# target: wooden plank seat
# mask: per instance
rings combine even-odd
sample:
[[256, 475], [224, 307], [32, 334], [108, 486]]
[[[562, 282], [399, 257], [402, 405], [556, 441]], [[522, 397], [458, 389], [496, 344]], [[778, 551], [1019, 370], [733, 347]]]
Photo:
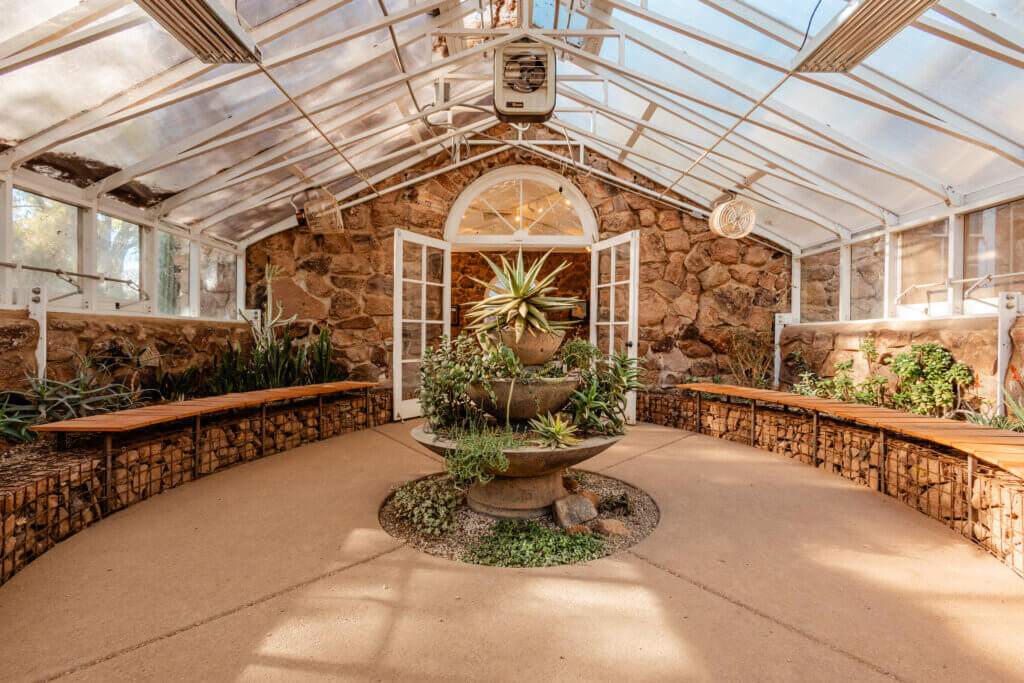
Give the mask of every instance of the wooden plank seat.
[[357, 390], [367, 390], [379, 384], [375, 382], [340, 381], [336, 382], [228, 394], [204, 398], [173, 402], [94, 415], [32, 426], [30, 430], [38, 432], [75, 433], [121, 433], [158, 424], [191, 418], [232, 409], [256, 406], [279, 401]]
[[680, 389], [758, 401], [806, 409], [869, 425], [879, 429], [945, 445], [973, 456], [979, 460], [1024, 478], [1024, 435], [965, 422], [918, 415], [893, 409], [860, 405], [784, 392], [708, 383], [688, 383], [677, 385]]

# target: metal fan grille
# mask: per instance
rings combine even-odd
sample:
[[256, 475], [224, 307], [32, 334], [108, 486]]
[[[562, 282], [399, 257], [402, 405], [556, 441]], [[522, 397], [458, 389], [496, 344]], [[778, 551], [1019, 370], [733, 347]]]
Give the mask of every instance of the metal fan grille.
[[527, 53], [518, 53], [507, 57], [504, 64], [503, 75], [504, 85], [508, 88], [521, 93], [532, 93], [543, 87], [547, 79], [547, 65], [542, 55]]
[[744, 202], [737, 200], [732, 200], [716, 207], [712, 213], [709, 223], [713, 231], [721, 236], [733, 239], [737, 239], [747, 236], [753, 230], [756, 220], [756, 214], [753, 208]]

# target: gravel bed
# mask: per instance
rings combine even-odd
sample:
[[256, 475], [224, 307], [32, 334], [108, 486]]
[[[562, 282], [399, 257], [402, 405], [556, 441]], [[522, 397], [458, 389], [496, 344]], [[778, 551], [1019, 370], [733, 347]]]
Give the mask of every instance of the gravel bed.
[[[408, 543], [412, 547], [423, 552], [450, 560], [463, 561], [468, 549], [476, 544], [489, 533], [497, 522], [496, 518], [473, 511], [465, 504], [460, 505], [455, 512], [456, 528], [439, 537], [420, 534], [411, 523], [397, 517], [392, 503], [393, 493], [385, 499], [379, 513], [379, 521], [383, 529], [393, 536]], [[627, 483], [604, 475], [574, 468], [566, 471], [566, 476], [576, 478], [581, 484], [579, 491], [592, 491], [602, 498], [627, 494], [632, 504], [632, 514], [601, 513], [598, 519], [616, 519], [624, 523], [630, 531], [628, 535], [604, 537], [604, 552], [595, 559], [608, 556], [634, 545], [651, 533], [659, 522], [660, 514], [657, 504], [646, 492]], [[530, 521], [551, 529], [560, 529], [549, 512]], [[448, 479], [447, 474], [439, 473], [425, 479]], [[592, 527], [596, 519], [585, 525]]]

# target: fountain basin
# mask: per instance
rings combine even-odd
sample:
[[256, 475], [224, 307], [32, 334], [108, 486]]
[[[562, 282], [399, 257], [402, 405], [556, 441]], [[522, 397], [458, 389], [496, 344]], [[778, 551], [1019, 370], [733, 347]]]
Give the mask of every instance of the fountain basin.
[[[619, 442], [624, 435], [590, 437], [571, 447], [555, 449], [538, 446], [528, 446], [504, 450], [510, 465], [505, 472], [490, 472], [496, 476], [490, 483], [472, 485], [467, 495], [467, 502], [472, 510], [499, 518], [524, 519], [535, 517], [547, 512], [553, 501], [567, 494], [562, 484], [562, 470], [595, 456]], [[428, 432], [422, 424], [412, 430], [413, 438], [428, 449], [442, 456], [455, 447], [453, 442]]]
[[504, 378], [489, 380], [494, 396], [494, 400], [482, 383], [469, 384], [466, 388], [466, 393], [477, 406], [503, 423], [508, 419], [519, 421], [531, 419], [538, 416], [557, 413], [568, 401], [579, 382], [578, 377], [568, 377], [548, 379], [535, 377], [527, 381]]

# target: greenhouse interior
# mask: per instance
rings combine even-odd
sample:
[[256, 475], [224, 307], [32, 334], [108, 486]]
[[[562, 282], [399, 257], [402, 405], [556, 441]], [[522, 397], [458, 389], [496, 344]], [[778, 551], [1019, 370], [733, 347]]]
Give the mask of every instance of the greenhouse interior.
[[1023, 0], [0, 0], [0, 680], [902, 680], [1024, 680], [1024, 73]]

